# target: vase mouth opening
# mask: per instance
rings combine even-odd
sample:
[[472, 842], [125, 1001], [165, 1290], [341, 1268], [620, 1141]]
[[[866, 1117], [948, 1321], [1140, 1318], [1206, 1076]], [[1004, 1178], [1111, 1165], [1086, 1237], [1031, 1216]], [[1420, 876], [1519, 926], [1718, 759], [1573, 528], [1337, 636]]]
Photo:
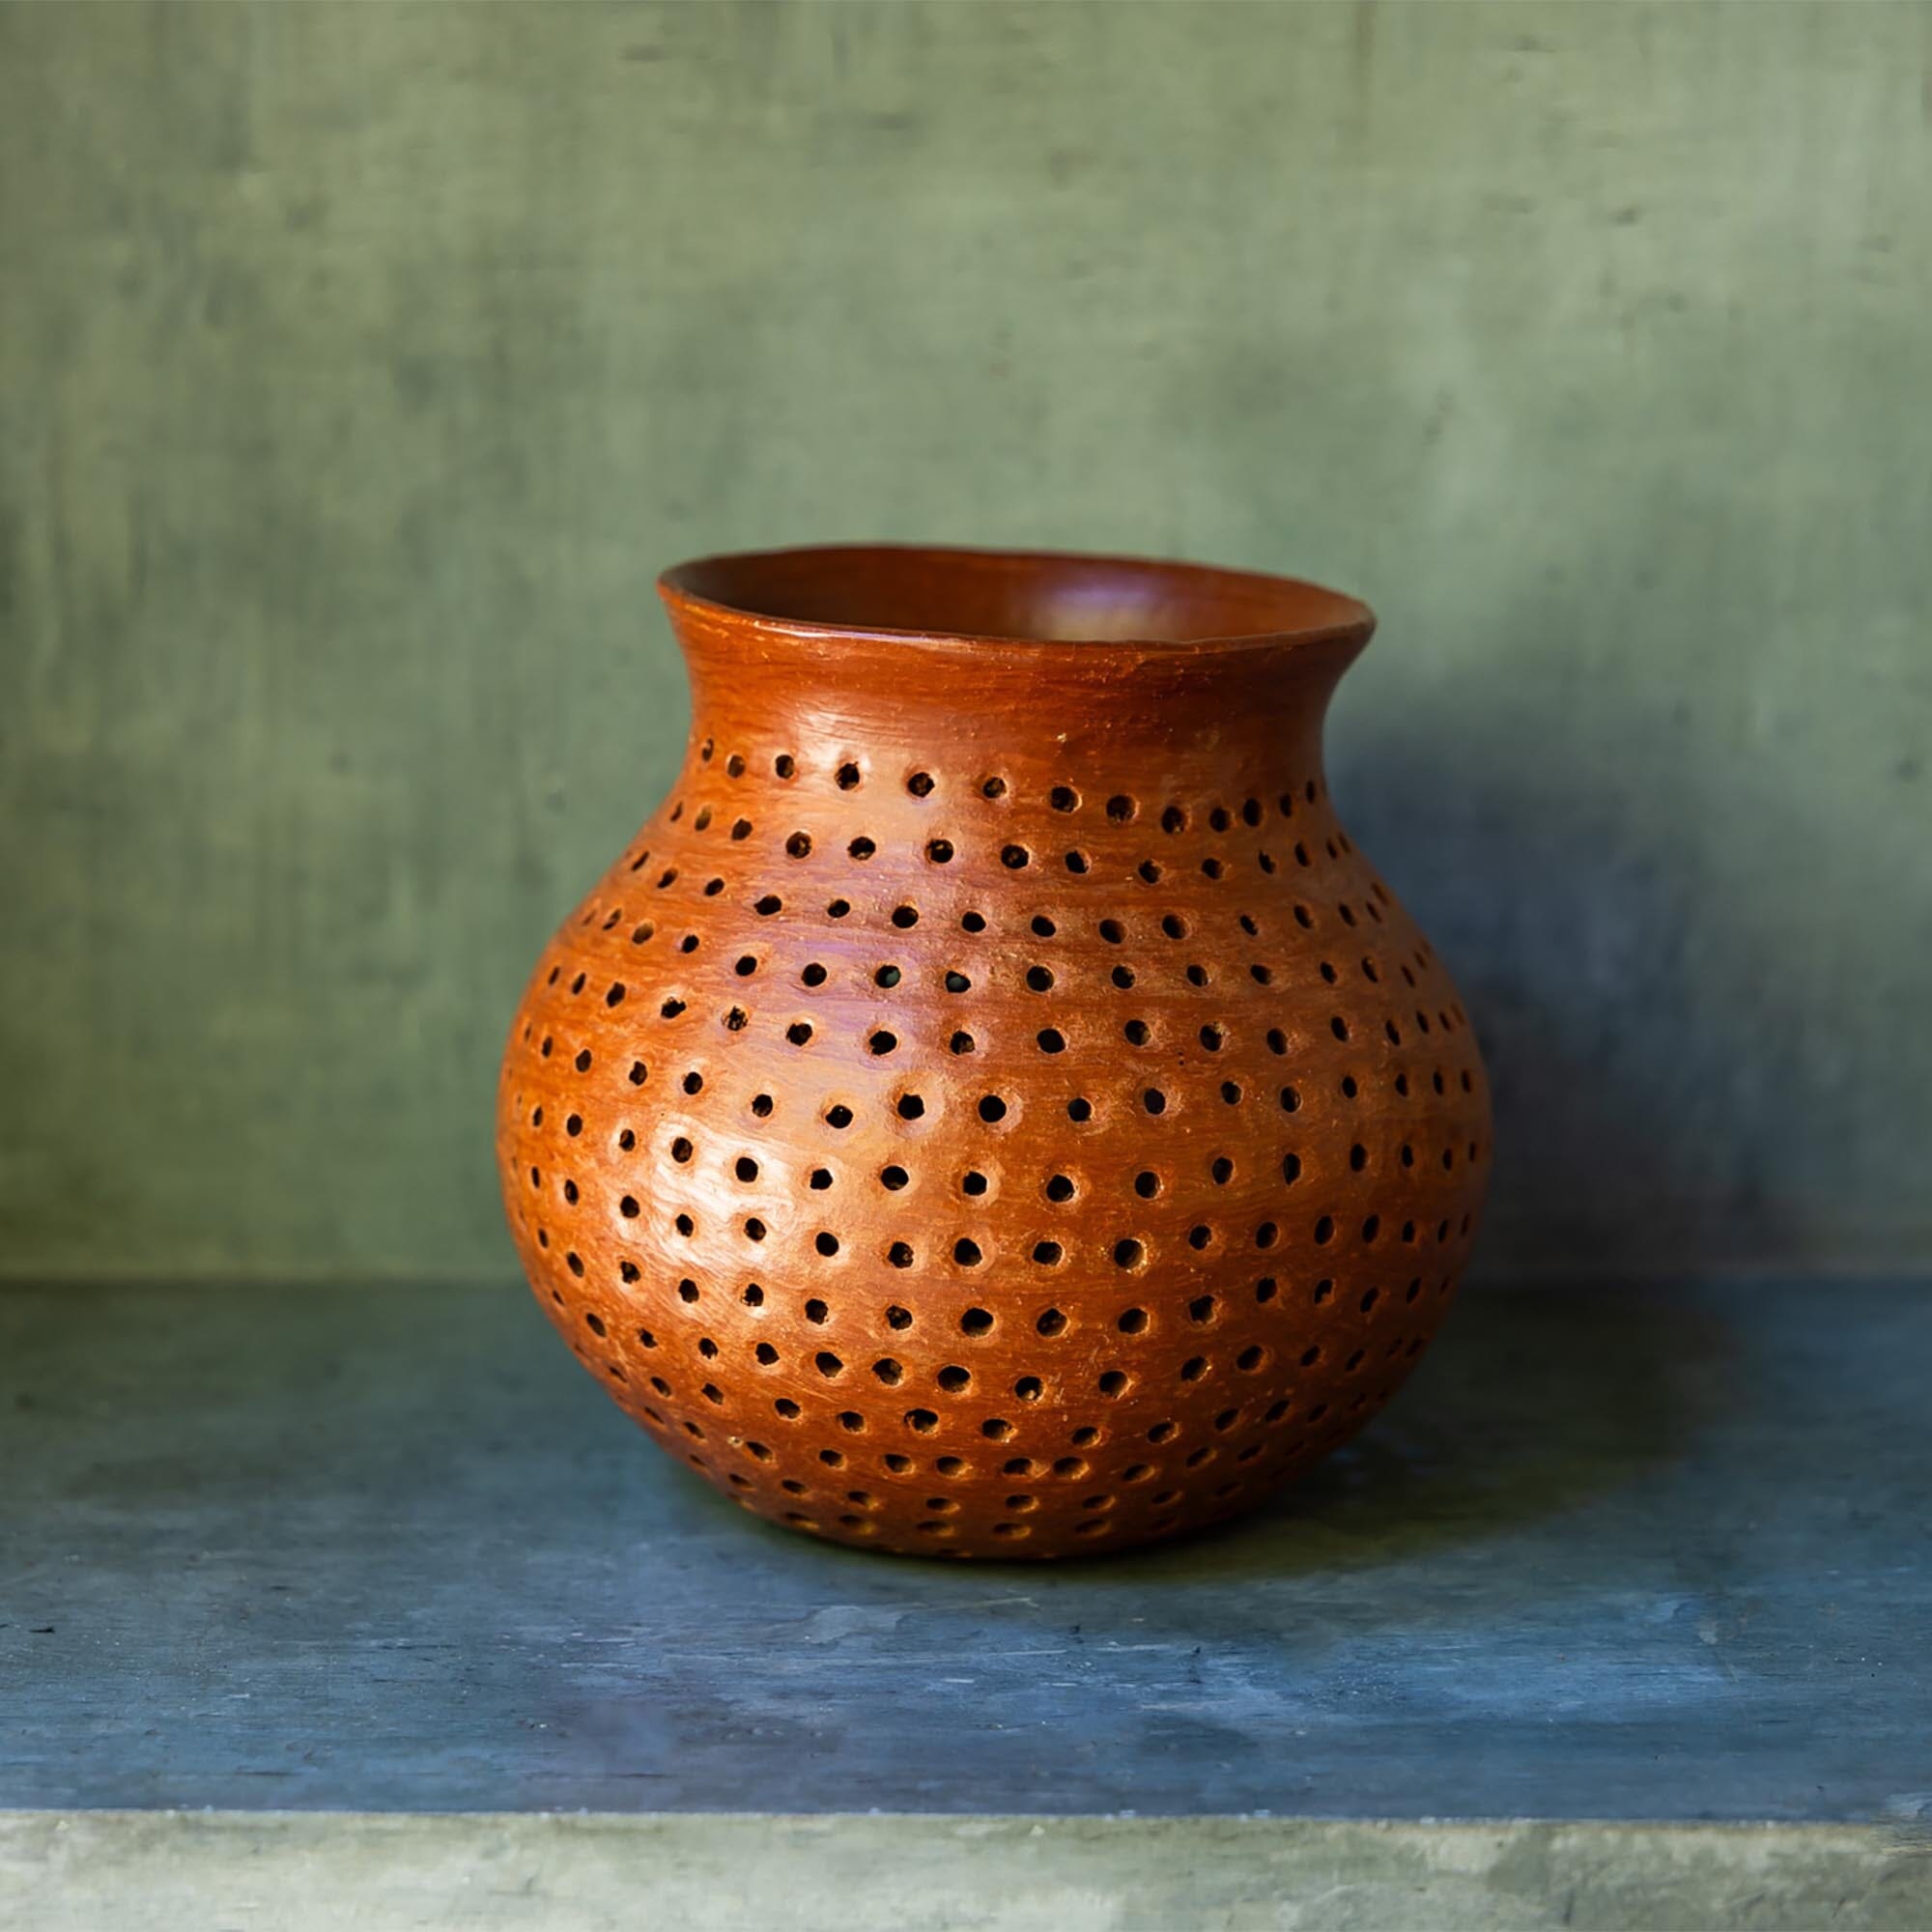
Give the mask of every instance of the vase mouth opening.
[[1354, 598], [1305, 581], [1188, 562], [1111, 554], [868, 544], [811, 547], [718, 554], [680, 563], [660, 576], [659, 590], [673, 612], [701, 612], [761, 630], [825, 639], [875, 638], [944, 643], [1019, 646], [1123, 646], [1186, 653], [1269, 647], [1341, 638], [1364, 642], [1376, 625], [1372, 611]]

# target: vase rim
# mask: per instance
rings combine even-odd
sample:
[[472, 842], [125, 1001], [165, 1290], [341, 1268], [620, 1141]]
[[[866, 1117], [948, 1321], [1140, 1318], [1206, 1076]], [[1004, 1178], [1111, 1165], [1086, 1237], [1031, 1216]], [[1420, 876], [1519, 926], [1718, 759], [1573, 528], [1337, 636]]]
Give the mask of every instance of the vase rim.
[[1375, 613], [1360, 600], [1306, 580], [1182, 560], [1103, 553], [878, 543], [831, 544], [713, 554], [678, 563], [660, 574], [657, 589], [673, 615], [709, 616], [718, 623], [808, 639], [880, 640], [942, 648], [1132, 650], [1208, 657], [1346, 639], [1359, 649], [1376, 629]]

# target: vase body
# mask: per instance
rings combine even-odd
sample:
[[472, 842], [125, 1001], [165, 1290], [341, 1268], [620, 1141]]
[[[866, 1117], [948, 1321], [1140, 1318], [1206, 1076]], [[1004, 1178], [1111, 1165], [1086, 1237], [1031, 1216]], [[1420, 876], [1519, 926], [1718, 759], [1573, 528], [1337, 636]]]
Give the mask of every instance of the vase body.
[[1443, 966], [1336, 819], [1322, 776], [1321, 727], [1331, 690], [1373, 628], [1363, 607], [1303, 584], [1177, 565], [973, 553], [868, 550], [780, 553], [685, 566], [662, 586], [693, 678], [694, 730], [674, 788], [546, 949], [514, 1021], [500, 1083], [497, 1148], [510, 1224], [538, 1301], [585, 1366], [664, 1448], [753, 1510], [810, 1533], [876, 1549], [1038, 1558], [1124, 1548], [1236, 1514], [1360, 1428], [1398, 1389], [1443, 1318], [1473, 1239], [1490, 1160], [1488, 1094], [1473, 1034]]

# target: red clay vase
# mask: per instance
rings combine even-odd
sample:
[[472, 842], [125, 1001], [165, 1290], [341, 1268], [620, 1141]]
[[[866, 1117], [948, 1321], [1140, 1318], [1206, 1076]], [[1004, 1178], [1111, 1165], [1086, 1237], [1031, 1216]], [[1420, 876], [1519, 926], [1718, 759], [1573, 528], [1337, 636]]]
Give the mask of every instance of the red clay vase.
[[1359, 1429], [1398, 1389], [1444, 1316], [1474, 1237], [1490, 1162], [1488, 1091], [1474, 1035], [1443, 966], [1336, 818], [1322, 776], [1321, 726], [1330, 693], [1374, 628], [1364, 605], [1304, 582], [1174, 563], [1104, 557], [867, 547], [719, 556], [671, 569], [659, 583], [692, 677], [694, 730], [672, 792], [548, 946], [517, 1013], [501, 1076], [497, 1143], [510, 1224], [540, 1305], [605, 1390], [665, 1448], [750, 1509], [814, 1535], [871, 1548], [957, 1556], [1046, 1557], [1126, 1548], [1235, 1515]]

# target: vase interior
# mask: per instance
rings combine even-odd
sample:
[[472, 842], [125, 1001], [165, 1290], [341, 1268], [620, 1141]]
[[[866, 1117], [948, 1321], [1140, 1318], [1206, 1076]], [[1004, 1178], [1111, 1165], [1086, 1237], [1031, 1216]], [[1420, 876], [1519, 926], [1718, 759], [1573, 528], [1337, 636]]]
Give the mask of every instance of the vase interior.
[[1124, 642], [1174, 646], [1249, 637], [1273, 640], [1365, 628], [1374, 621], [1364, 606], [1343, 594], [1296, 580], [1171, 561], [1084, 554], [880, 546], [809, 548], [708, 557], [679, 566], [663, 579], [668, 592], [781, 626], [866, 635], [897, 634], [1038, 643]]

